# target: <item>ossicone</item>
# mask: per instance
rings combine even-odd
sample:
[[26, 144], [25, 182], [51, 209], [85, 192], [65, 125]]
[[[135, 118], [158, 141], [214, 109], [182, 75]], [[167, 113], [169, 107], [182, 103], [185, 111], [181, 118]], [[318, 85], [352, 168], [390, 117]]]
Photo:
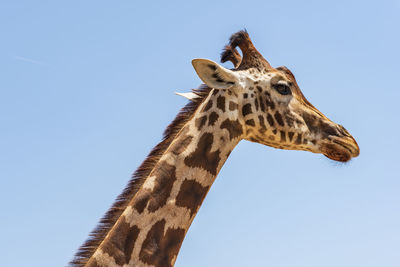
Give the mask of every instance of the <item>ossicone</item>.
[[221, 59], [219, 60], [223, 63], [228, 62], [226, 61], [231, 61], [235, 68], [236, 68], [240, 65], [242, 58], [240, 54], [237, 50], [237, 49], [231, 47], [231, 45], [226, 45], [223, 50], [221, 54]]
[[[251, 40], [247, 31], [246, 30], [242, 30], [236, 33], [235, 33], [230, 37], [229, 42], [229, 50], [234, 51], [236, 47], [239, 47], [242, 52], [242, 58], [240, 63], [236, 69], [241, 70], [252, 68], [256, 68], [260, 71], [265, 70], [272, 68], [268, 62], [257, 50], [253, 44]], [[230, 52], [227, 52], [228, 56]], [[226, 51], [226, 46], [225, 49]]]

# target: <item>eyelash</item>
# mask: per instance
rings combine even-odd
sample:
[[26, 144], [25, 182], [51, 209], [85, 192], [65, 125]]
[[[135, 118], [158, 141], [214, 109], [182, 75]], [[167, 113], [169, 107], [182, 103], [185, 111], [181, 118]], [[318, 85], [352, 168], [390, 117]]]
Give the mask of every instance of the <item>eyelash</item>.
[[279, 93], [283, 95], [287, 95], [291, 93], [290, 87], [284, 84], [276, 84], [273, 86], [275, 90]]

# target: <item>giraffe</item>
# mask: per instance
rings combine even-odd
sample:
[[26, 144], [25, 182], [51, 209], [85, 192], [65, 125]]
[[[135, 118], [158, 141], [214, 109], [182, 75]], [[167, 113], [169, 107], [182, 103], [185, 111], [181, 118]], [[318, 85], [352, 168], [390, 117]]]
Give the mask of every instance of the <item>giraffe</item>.
[[[315, 153], [320, 153], [335, 161], [346, 162], [359, 155], [359, 148], [355, 140], [344, 127], [331, 121], [309, 102], [304, 97], [291, 71], [285, 67], [273, 68], [268, 62], [255, 48], [246, 30], [232, 35], [220, 58], [222, 62], [231, 61], [235, 69], [228, 69], [208, 59], [193, 59], [192, 64], [199, 77], [204, 83], [201, 87], [183, 95], [190, 100], [164, 132], [163, 140], [155, 147], [133, 176], [126, 188], [100, 222], [99, 226], [92, 232], [90, 238], [84, 243], [70, 263], [71, 266], [116, 266], [173, 266], [184, 238], [198, 210], [221, 168], [236, 145], [243, 139], [281, 149], [309, 151]], [[242, 52], [242, 56], [238, 53], [237, 46]]]

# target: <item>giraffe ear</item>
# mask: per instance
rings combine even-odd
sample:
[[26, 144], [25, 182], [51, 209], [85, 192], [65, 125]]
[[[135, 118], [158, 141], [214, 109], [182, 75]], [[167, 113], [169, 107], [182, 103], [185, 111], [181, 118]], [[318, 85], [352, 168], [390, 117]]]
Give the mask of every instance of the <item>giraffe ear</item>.
[[223, 67], [217, 63], [213, 61], [206, 59], [193, 59], [192, 64], [196, 72], [201, 80], [207, 85], [211, 88], [222, 89], [226, 89], [231, 87], [239, 83], [239, 79], [238, 74], [234, 72]]

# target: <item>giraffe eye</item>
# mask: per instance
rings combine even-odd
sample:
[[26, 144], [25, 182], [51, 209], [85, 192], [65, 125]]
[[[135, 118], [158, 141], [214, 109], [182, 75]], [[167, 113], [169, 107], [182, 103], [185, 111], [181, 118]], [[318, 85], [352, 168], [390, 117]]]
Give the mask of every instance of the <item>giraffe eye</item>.
[[273, 86], [275, 90], [279, 92], [279, 93], [283, 95], [287, 95], [291, 93], [290, 87], [288, 85], [284, 84], [276, 84]]

